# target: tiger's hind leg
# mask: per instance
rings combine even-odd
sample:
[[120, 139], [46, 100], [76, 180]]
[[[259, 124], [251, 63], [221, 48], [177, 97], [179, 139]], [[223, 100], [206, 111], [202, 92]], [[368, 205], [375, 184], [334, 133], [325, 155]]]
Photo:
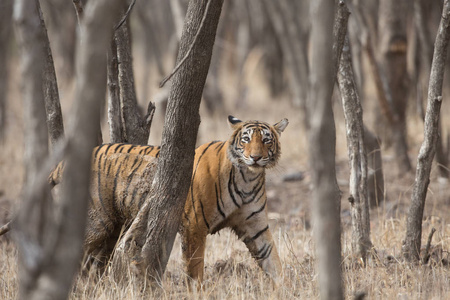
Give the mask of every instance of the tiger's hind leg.
[[[207, 232], [200, 232], [192, 230], [188, 228], [184, 228], [183, 232], [181, 232], [182, 244], [182, 253], [184, 262], [186, 266], [186, 272], [190, 279], [196, 280], [200, 287], [203, 280], [204, 268], [204, 257], [205, 247]], [[189, 285], [189, 289], [191, 288], [190, 284]], [[188, 283], [192, 283], [194, 283], [191, 281]]]

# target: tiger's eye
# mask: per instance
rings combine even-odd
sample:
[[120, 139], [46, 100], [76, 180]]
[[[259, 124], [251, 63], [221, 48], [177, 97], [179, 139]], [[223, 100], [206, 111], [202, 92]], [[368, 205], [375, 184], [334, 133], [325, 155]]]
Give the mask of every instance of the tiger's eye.
[[250, 138], [248, 137], [243, 137], [242, 140], [243, 142], [248, 143], [250, 140]]

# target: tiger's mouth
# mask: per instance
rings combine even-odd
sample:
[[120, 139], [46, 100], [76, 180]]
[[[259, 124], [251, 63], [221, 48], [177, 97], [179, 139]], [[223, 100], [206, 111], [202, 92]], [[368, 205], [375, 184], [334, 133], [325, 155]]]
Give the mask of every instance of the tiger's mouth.
[[247, 166], [252, 167], [257, 167], [262, 168], [266, 167], [270, 160], [269, 158], [264, 158], [257, 161], [251, 160], [253, 159], [248, 159], [244, 157], [244, 162]]

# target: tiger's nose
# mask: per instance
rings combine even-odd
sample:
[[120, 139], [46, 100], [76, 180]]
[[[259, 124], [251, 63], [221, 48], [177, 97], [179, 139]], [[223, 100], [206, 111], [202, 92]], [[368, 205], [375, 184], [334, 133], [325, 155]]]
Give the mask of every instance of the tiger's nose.
[[254, 161], [256, 162], [262, 158], [262, 156], [258, 155], [250, 155], [250, 156], [253, 160]]

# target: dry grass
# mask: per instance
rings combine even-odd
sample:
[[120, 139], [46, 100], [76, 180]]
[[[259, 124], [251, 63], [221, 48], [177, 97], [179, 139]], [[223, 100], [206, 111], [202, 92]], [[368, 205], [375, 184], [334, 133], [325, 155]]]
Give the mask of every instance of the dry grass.
[[[226, 111], [210, 116], [202, 110], [202, 122], [199, 134], [199, 143], [217, 139], [227, 139], [229, 131], [225, 122], [228, 112], [242, 119], [260, 119], [275, 123], [284, 117], [288, 117], [291, 123], [282, 137], [283, 154], [279, 166], [268, 173], [267, 189], [272, 232], [284, 267], [284, 281], [276, 290], [253, 260], [242, 242], [238, 240], [228, 229], [207, 238], [204, 288], [200, 291], [188, 292], [179, 243], [177, 239], [165, 274], [160, 286], [153, 288], [134, 281], [129, 274], [119, 274], [127, 282], [119, 285], [112, 279], [115, 274], [89, 278], [77, 278], [69, 299], [134, 299], [147, 298], [170, 299], [318, 299], [318, 275], [314, 268], [315, 258], [310, 216], [310, 185], [307, 167], [307, 139], [300, 120], [300, 111], [290, 105], [288, 99], [269, 99], [267, 90], [256, 78], [254, 84], [258, 88], [250, 88], [244, 110], [236, 108], [235, 93], [232, 80], [228, 78], [226, 93]], [[352, 256], [350, 218], [348, 211], [347, 195], [348, 169], [346, 155], [345, 129], [340, 113], [336, 111], [337, 125], [337, 176], [343, 192], [342, 213], [343, 278], [346, 298], [352, 298], [355, 293], [365, 292], [369, 299], [450, 299], [450, 274], [448, 252], [450, 248], [450, 190], [448, 181], [438, 180], [434, 168], [424, 215], [423, 238], [424, 245], [432, 226], [437, 229], [433, 242], [432, 256], [429, 265], [413, 266], [400, 261], [401, 247], [405, 232], [405, 221], [414, 178], [413, 174], [407, 174], [401, 178], [394, 176], [393, 159], [389, 152], [384, 152], [387, 201], [371, 212], [371, 237], [377, 252], [365, 267]], [[0, 150], [0, 189], [5, 192], [4, 199], [18, 203], [23, 177], [21, 103], [13, 100], [18, 98], [17, 73], [14, 71], [9, 100], [7, 137]], [[14, 245], [3, 237], [0, 240], [0, 299], [13, 299], [17, 297], [18, 285], [17, 251]], [[410, 120], [411, 157], [416, 158], [421, 139], [421, 127], [416, 120]], [[304, 171], [305, 179], [300, 182], [283, 182], [281, 176], [294, 171]], [[162, 117], [158, 116], [154, 123], [154, 132], [160, 132]], [[152, 132], [154, 142], [158, 140], [158, 135]], [[256, 71], [248, 77], [262, 72]], [[69, 109], [62, 104], [65, 112]]]

